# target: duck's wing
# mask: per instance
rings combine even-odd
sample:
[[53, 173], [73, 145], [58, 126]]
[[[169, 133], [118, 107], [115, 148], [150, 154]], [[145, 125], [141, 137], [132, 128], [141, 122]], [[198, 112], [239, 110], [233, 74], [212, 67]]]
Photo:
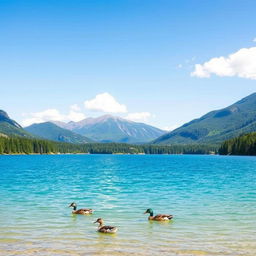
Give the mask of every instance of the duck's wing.
[[171, 220], [173, 217], [173, 215], [161, 214], [159, 214], [155, 216], [154, 219], [155, 220]]
[[100, 232], [109, 233], [113, 233], [117, 231], [117, 228], [112, 226], [104, 226], [99, 229]]
[[83, 208], [85, 209], [80, 209], [87, 212], [91, 212], [92, 214], [93, 210], [94, 209], [87, 209]]
[[74, 212], [77, 214], [89, 214], [93, 212], [93, 211], [94, 210], [90, 209], [82, 208], [84, 209], [80, 209]]

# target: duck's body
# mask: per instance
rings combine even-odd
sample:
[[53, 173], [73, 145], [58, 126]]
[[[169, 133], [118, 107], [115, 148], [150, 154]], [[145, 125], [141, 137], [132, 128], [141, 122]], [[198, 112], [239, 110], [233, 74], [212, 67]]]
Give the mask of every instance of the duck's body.
[[151, 215], [148, 218], [148, 220], [161, 221], [168, 221], [172, 219], [173, 217], [173, 215], [163, 214], [159, 214], [154, 216], [153, 211], [152, 209], [147, 209], [145, 213], [144, 214], [148, 213]]
[[162, 221], [167, 221], [172, 219], [174, 217], [171, 215], [159, 214], [155, 216], [149, 216], [148, 218], [149, 220]]
[[79, 214], [86, 215], [94, 213], [93, 212], [93, 210], [91, 209], [80, 209], [76, 210], [73, 210], [72, 213], [75, 214]]
[[98, 232], [105, 233], [116, 233], [117, 229], [116, 227], [110, 226], [103, 226], [98, 228]]
[[117, 227], [111, 226], [104, 226], [103, 224], [103, 220], [100, 218], [98, 219], [93, 223], [99, 223], [98, 232], [104, 233], [108, 233], [113, 234], [117, 232]]
[[73, 207], [72, 215], [73, 214], [75, 214], [88, 215], [93, 213], [93, 210], [91, 209], [85, 209], [87, 208], [79, 209], [77, 211], [77, 207], [76, 203], [71, 203], [69, 207]]

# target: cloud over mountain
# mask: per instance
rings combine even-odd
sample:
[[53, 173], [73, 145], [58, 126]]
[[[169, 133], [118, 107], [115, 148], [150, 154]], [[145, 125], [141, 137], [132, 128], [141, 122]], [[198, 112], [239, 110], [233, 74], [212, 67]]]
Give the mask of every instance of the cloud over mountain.
[[[42, 111], [23, 114], [24, 118], [21, 123], [24, 127], [28, 126], [32, 124], [36, 124], [50, 121], [54, 121], [69, 122], [69, 121], [78, 122], [86, 118], [87, 115], [94, 111], [98, 112], [109, 113], [119, 113], [126, 116], [125, 118], [132, 121], [139, 122], [147, 122], [151, 118], [155, 116], [148, 112], [140, 112], [128, 113], [126, 105], [119, 103], [111, 94], [107, 93], [98, 94], [92, 99], [84, 101], [84, 109], [80, 108], [79, 104], [74, 104], [70, 106], [68, 112], [64, 113], [55, 108], [50, 108]], [[87, 114], [83, 113], [86, 109]]]
[[69, 114], [61, 114], [59, 110], [52, 108], [53, 109], [48, 109], [43, 111], [26, 114], [23, 114], [28, 117], [26, 118], [21, 122], [24, 127], [28, 126], [35, 123], [41, 123], [49, 121], [79, 121], [85, 118], [86, 117], [84, 113], [82, 113], [77, 105], [74, 105], [70, 106]]
[[127, 112], [127, 108], [124, 104], [120, 104], [112, 95], [106, 92], [105, 93], [99, 94], [95, 96], [96, 97], [90, 100], [86, 100], [84, 103], [86, 109], [90, 110], [103, 112], [108, 113], [125, 113]]

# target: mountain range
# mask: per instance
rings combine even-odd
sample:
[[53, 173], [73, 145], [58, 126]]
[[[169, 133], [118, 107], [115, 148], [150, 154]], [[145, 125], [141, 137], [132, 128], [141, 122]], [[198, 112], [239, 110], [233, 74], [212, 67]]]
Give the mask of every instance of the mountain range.
[[87, 118], [81, 121], [77, 122], [71, 122], [67, 123], [61, 122], [53, 122], [62, 128], [70, 130], [76, 133], [87, 137], [95, 141], [100, 142], [136, 143], [146, 143], [151, 141], [157, 138], [166, 132], [157, 128], [143, 123], [139, 123], [127, 120], [126, 119], [109, 115], [105, 115], [100, 117], [94, 118]]
[[71, 122], [67, 123], [54, 121], [50, 122], [39, 123], [33, 124], [27, 127], [23, 128], [15, 121], [11, 119], [5, 111], [0, 110], [0, 136], [20, 136], [30, 138], [39, 138], [62, 142], [75, 143], [105, 142], [139, 143], [145, 143], [153, 140], [166, 132], [146, 124], [133, 122], [122, 118], [106, 115], [96, 118], [88, 118], [78, 122]]
[[256, 93], [254, 93], [223, 109], [212, 111], [197, 119], [195, 119], [168, 133], [155, 127], [142, 123], [134, 122], [118, 117], [106, 115], [96, 118], [88, 118], [78, 122], [71, 122], [67, 123], [61, 122], [47, 122], [38, 124], [34, 124], [24, 129], [15, 121], [11, 119], [5, 111], [0, 110], [0, 136], [18, 136], [30, 138], [42, 138], [50, 140], [74, 143], [103, 142], [138, 143], [149, 143], [166, 145], [175, 144], [219, 144], [225, 140], [236, 137], [243, 134], [256, 131]]
[[209, 144], [216, 144], [220, 143], [225, 140], [238, 136], [242, 134], [251, 132], [256, 131], [256, 93], [254, 93], [225, 108], [218, 110], [212, 111], [203, 116], [198, 119], [195, 119], [172, 131], [161, 136], [154, 141], [154, 144]]

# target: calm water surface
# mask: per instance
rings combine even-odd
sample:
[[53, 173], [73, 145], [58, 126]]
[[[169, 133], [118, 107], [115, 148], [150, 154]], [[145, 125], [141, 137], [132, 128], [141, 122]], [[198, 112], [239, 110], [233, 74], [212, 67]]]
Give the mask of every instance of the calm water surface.
[[[0, 223], [0, 255], [138, 255], [239, 255], [256, 256], [256, 157], [237, 157], [174, 155], [49, 155], [35, 156], [0, 156], [0, 196], [1, 200]], [[150, 207], [157, 213], [167, 213], [175, 215], [174, 220], [169, 223], [149, 223], [143, 212]], [[101, 216], [107, 224], [119, 227], [117, 235], [107, 235], [96, 233], [97, 225], [91, 223]], [[68, 205], [75, 200], [79, 207], [92, 207], [96, 212], [91, 216], [73, 216]]]

